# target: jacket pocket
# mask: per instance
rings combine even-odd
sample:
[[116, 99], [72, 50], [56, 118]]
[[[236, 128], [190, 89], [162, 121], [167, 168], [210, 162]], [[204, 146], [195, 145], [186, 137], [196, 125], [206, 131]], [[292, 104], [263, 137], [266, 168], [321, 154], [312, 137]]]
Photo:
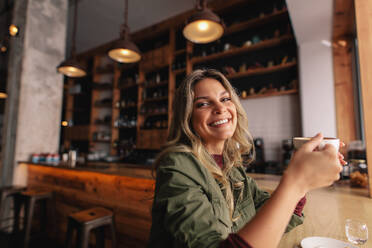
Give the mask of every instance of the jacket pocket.
[[225, 203], [220, 202], [222, 201], [218, 198], [213, 198], [212, 201], [213, 210], [216, 217], [224, 226], [230, 230], [232, 225], [232, 223], [230, 217], [229, 211], [227, 207], [227, 206], [223, 206], [223, 204], [227, 204]]

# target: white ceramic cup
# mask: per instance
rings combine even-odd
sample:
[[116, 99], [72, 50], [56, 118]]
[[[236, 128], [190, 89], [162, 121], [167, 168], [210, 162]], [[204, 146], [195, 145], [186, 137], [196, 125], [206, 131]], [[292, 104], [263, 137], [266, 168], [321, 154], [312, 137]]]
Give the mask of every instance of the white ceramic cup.
[[[326, 144], [330, 144], [334, 146], [338, 152], [340, 144], [340, 140], [337, 138], [331, 138], [325, 137], [319, 145], [317, 149], [322, 150]], [[311, 138], [309, 137], [294, 137], [293, 139], [293, 143], [295, 150], [298, 150], [302, 145], [311, 140]]]

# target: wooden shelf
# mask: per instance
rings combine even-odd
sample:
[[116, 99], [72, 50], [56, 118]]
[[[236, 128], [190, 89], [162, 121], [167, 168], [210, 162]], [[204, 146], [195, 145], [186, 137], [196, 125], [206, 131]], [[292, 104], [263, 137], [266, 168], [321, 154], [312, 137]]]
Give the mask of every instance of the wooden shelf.
[[183, 68], [179, 69], [173, 70], [173, 72], [175, 75], [180, 74], [184, 72], [186, 72], [186, 68]]
[[111, 140], [92, 140], [93, 143], [111, 143]]
[[86, 92], [72, 93], [68, 92], [67, 94], [71, 95], [72, 96], [81, 96], [88, 95], [88, 93]]
[[100, 126], [111, 126], [111, 122], [107, 123], [109, 122], [94, 122], [93, 125]]
[[237, 48], [233, 48], [227, 51], [222, 52], [203, 57], [195, 57], [190, 60], [195, 64], [205, 62], [218, 59], [232, 56], [244, 53], [249, 52], [260, 50], [265, 48], [274, 47], [286, 42], [294, 40], [294, 37], [291, 35], [285, 35], [281, 37], [268, 40], [262, 41], [256, 44], [254, 44], [250, 46], [245, 46]]
[[110, 67], [96, 68], [95, 74], [112, 74], [114, 71], [114, 66], [108, 66]]
[[168, 129], [168, 127], [164, 127], [166, 128], [152, 128], [148, 129], [144, 128], [140, 128], [140, 130], [155, 132], [153, 131], [157, 132], [156, 131], [160, 132], [164, 131]]
[[128, 105], [124, 107], [119, 107], [120, 110], [125, 109], [129, 109], [138, 107], [137, 106], [137, 104], [130, 104], [132, 105]]
[[169, 67], [169, 64], [163, 64], [161, 65], [154, 65], [150, 67], [152, 68], [149, 68], [143, 69], [143, 72], [147, 74], [148, 73], [155, 72], [166, 68]]
[[96, 108], [112, 108], [112, 104], [111, 103], [105, 104], [96, 103], [92, 106]]
[[146, 113], [142, 114], [143, 116], [148, 117], [153, 116], [157, 116], [168, 115], [168, 112], [159, 112], [157, 113]]
[[148, 103], [146, 102], [152, 102], [163, 101], [168, 100], [168, 99], [167, 95], [166, 97], [152, 98], [145, 99], [144, 102]]
[[234, 79], [238, 78], [251, 76], [256, 75], [260, 75], [275, 72], [285, 70], [296, 66], [297, 64], [297, 62], [290, 62], [288, 63], [282, 64], [264, 68], [260, 68], [249, 70], [243, 72], [239, 72], [232, 74], [228, 74], [226, 77], [229, 79]]
[[146, 85], [147, 84], [143, 84], [145, 88], [152, 88], [157, 87], [164, 86], [168, 85], [168, 80], [164, 81], [162, 81], [158, 83], [153, 82]]
[[138, 86], [141, 84], [133, 83], [129, 83], [131, 84], [123, 85], [118, 86], [118, 89], [126, 89]]
[[67, 109], [64, 111], [69, 112], [83, 112], [88, 111], [91, 109], [89, 108], [76, 108], [72, 109]]
[[138, 127], [134, 126], [136, 127], [116, 127], [114, 128], [121, 129], [135, 129]]
[[102, 85], [98, 83], [93, 83], [92, 86], [92, 90], [102, 91], [107, 90], [112, 90], [113, 88], [112, 84], [102, 84]]
[[174, 56], [176, 56], [180, 55], [184, 53], [186, 53], [186, 49], [179, 49], [181, 50], [177, 50], [174, 52]]
[[261, 94], [257, 94], [248, 96], [245, 98], [241, 98], [241, 100], [251, 99], [260, 98], [276, 96], [279, 96], [293, 94], [297, 94], [298, 92], [298, 90], [297, 89], [294, 89], [290, 90], [282, 91], [267, 93]]
[[246, 29], [251, 28], [257, 27], [268, 23], [277, 20], [286, 16], [288, 16], [288, 10], [286, 9], [282, 9], [284, 10], [277, 11], [263, 17], [260, 17], [245, 21], [240, 23], [234, 24], [226, 28], [224, 35], [229, 35], [233, 33], [241, 31]]

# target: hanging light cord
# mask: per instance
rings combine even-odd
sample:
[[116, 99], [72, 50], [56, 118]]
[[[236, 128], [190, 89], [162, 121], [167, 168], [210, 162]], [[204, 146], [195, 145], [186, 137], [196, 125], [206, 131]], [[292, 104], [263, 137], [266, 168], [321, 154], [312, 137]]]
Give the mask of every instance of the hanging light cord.
[[197, 10], [201, 10], [205, 9], [207, 5], [207, 1], [205, 0], [196, 0], [196, 8]]
[[76, 33], [77, 23], [78, 5], [77, 0], [75, 0], [74, 16], [73, 29], [72, 40], [71, 57], [74, 57], [76, 52], [76, 45], [75, 47], [76, 39]]
[[126, 38], [129, 34], [128, 17], [128, 0], [125, 0], [124, 18], [124, 23], [121, 27], [121, 38]]

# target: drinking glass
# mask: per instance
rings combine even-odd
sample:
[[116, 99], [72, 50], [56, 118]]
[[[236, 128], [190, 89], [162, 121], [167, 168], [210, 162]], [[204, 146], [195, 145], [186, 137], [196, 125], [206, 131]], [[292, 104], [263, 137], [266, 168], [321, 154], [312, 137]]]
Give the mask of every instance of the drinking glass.
[[347, 219], [345, 225], [345, 229], [346, 235], [349, 241], [350, 242], [357, 245], [363, 245], [368, 239], [368, 229], [367, 224], [363, 222], [358, 220], [351, 219]]

